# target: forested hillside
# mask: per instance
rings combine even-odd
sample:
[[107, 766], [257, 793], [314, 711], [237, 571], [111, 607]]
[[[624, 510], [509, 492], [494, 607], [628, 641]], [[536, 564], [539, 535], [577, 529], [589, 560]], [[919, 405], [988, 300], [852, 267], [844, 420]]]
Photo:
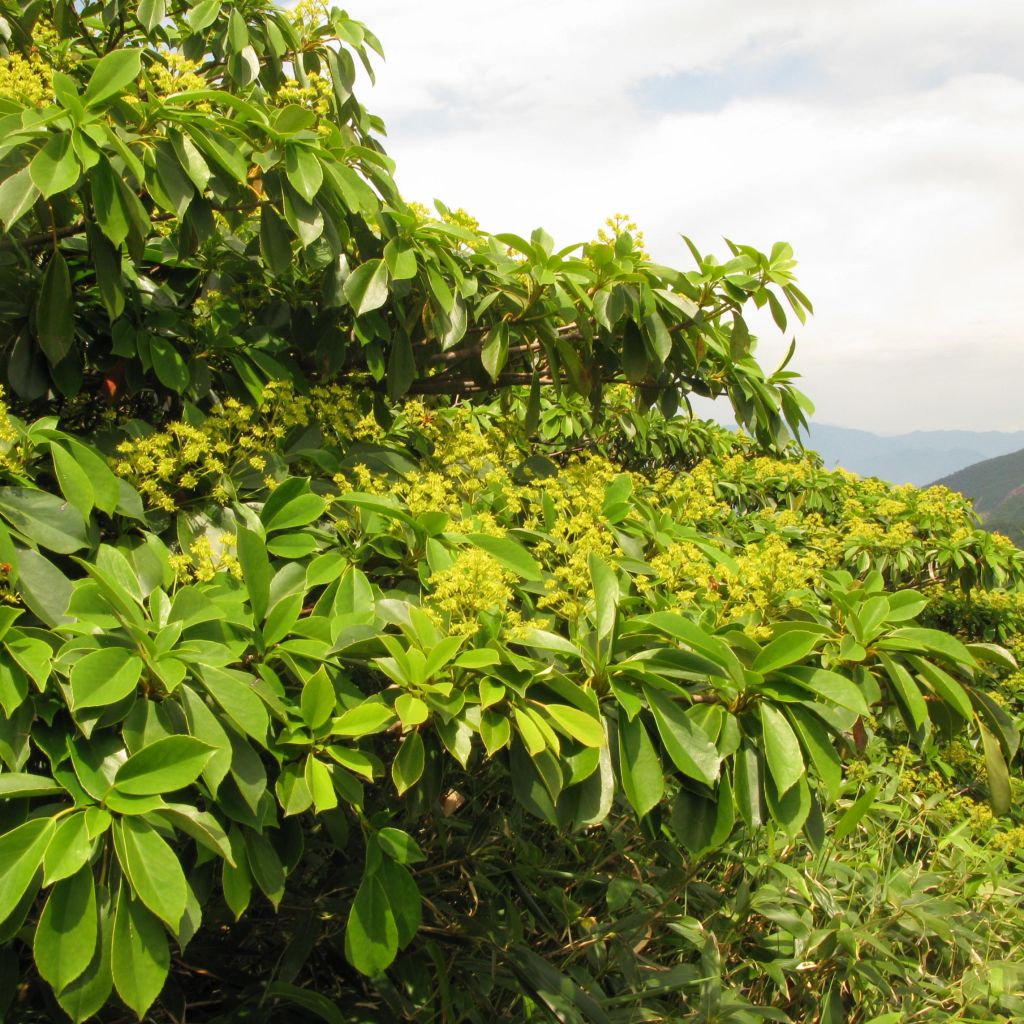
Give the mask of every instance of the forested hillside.
[[[813, 408], [796, 386], [795, 345], [775, 370], [758, 363], [747, 317], [763, 307], [786, 334], [811, 314], [790, 246], [728, 243], [716, 254], [687, 239], [682, 268], [655, 264], [619, 218], [587, 242], [559, 246], [546, 232], [490, 233], [464, 211], [409, 205], [396, 187], [380, 121], [354, 96], [357, 61], [370, 76], [383, 47], [368, 27], [337, 8], [165, 0], [0, 0], [0, 1013], [11, 1022], [519, 1023], [1016, 1021], [1024, 1018], [1024, 785], [1020, 780], [1024, 551], [977, 527], [967, 502], [946, 488], [897, 487], [826, 468], [788, 441]], [[687, 414], [692, 396], [727, 399], [742, 430], [735, 434]]]
[[959, 492], [973, 501], [974, 507], [987, 528], [1009, 536], [1019, 546], [1024, 546], [1024, 449], [1010, 454], [980, 462], [940, 480], [938, 484]]

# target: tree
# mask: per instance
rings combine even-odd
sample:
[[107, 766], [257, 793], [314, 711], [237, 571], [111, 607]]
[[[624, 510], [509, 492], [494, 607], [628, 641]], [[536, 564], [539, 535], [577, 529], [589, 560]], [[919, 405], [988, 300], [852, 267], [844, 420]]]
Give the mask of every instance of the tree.
[[[349, 997], [393, 1018], [545, 1012], [570, 1020], [607, 1020], [616, 1005], [662, 1013], [631, 952], [640, 938], [589, 913], [582, 945], [571, 937], [580, 906], [623, 906], [602, 865], [633, 868], [659, 894], [653, 915], [693, 938], [677, 900], [698, 867], [736, 836], [820, 837], [850, 757], [873, 736], [924, 747], [962, 734], [983, 745], [993, 808], [1007, 810], [1017, 727], [987, 686], [1015, 668], [1006, 650], [921, 623], [929, 579], [1015, 587], [1024, 576], [1020, 553], [974, 529], [966, 506], [947, 495], [897, 497], [783, 452], [809, 407], [785, 366], [769, 376], [756, 361], [743, 310], [767, 304], [781, 329], [811, 308], [793, 281], [791, 248], [732, 246], [725, 264], [692, 249], [695, 271], [652, 265], [629, 232], [560, 251], [545, 233], [488, 235], [458, 211], [429, 215], [398, 196], [378, 123], [352, 95], [355, 67], [381, 48], [369, 29], [336, 10], [202, 3], [2, 3], [0, 84], [0, 333], [7, 401], [0, 405], [0, 799], [0, 935], [46, 985], [29, 983], [32, 1000], [80, 1020], [117, 1014], [114, 994], [140, 1017], [179, 985], [223, 1007], [287, 1005], [329, 1020], [361, 1020]], [[689, 394], [728, 395], [750, 439], [675, 414]], [[843, 810], [847, 834], [869, 809], [870, 797]], [[203, 971], [175, 962], [171, 945], [201, 957]], [[659, 971], [680, 966], [677, 948], [652, 960]], [[452, 995], [447, 975], [478, 979]], [[695, 983], [683, 970], [671, 993]]]
[[792, 250], [781, 243], [767, 256], [737, 245], [724, 265], [692, 248], [698, 269], [685, 273], [649, 263], [623, 233], [612, 243], [558, 250], [547, 234], [491, 236], [448, 217], [420, 218], [400, 199], [377, 137], [382, 127], [352, 95], [356, 59], [373, 75], [369, 55], [381, 47], [366, 27], [339, 12], [300, 8], [297, 17], [267, 5], [158, 4], [21, 4], [5, 7], [4, 182], [0, 213], [6, 232], [3, 263], [5, 364], [11, 392], [27, 403], [41, 400], [52, 387], [68, 400], [110, 392], [153, 396], [164, 411], [217, 394], [256, 394], [269, 379], [346, 379], [378, 387], [393, 399], [409, 393], [470, 395], [513, 384], [561, 385], [599, 404], [604, 385], [624, 378], [670, 414], [689, 393], [730, 395], [743, 423], [770, 444], [785, 423], [798, 428], [807, 404], [784, 371], [766, 377], [752, 356], [743, 310], [746, 303], [769, 304], [781, 329], [787, 325], [784, 300], [802, 320], [809, 304], [794, 283]]

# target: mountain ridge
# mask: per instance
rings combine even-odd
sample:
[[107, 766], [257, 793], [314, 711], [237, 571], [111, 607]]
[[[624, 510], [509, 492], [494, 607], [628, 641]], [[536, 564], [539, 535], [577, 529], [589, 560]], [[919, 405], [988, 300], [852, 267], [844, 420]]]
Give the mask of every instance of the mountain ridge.
[[1018, 451], [982, 461], [935, 481], [938, 484], [959, 492], [974, 501], [974, 506], [986, 529], [1005, 534], [1019, 546], [1024, 546], [1024, 448]]
[[922, 486], [938, 481], [976, 464], [1024, 450], [1024, 431], [966, 431], [958, 430], [916, 431], [888, 435], [812, 421], [804, 445], [819, 453], [828, 468], [841, 467], [864, 476], [876, 476], [897, 484], [909, 483]]

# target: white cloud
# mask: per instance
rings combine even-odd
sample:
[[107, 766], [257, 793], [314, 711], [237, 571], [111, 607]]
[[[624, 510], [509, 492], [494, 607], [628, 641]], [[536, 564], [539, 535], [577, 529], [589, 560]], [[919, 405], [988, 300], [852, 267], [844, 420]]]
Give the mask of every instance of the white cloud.
[[[1024, 6], [999, 3], [977, 4], [967, 13], [960, 3], [869, 0], [852, 6], [791, 0], [768, 5], [736, 0], [711, 5], [675, 0], [642, 0], [628, 9], [607, 0], [504, 4], [443, 0], [430, 5], [384, 0], [365, 16], [389, 53], [376, 88], [362, 99], [390, 125], [389, 152], [398, 159], [398, 181], [408, 196], [466, 206], [490, 229], [527, 232], [541, 223], [562, 243], [590, 238], [606, 214], [625, 209], [644, 227], [648, 246], [659, 260], [687, 263], [679, 231], [720, 252], [722, 234], [767, 249], [778, 237], [791, 241], [801, 262], [800, 281], [819, 312], [800, 338], [796, 363], [823, 420], [880, 429], [1024, 428], [1024, 352], [1017, 323], [1024, 250], [1020, 243], [1024, 171]], [[721, 94], [719, 109], [695, 113], [684, 91], [693, 78], [663, 79], [656, 109], [636, 101], [645, 80], [703, 72]], [[770, 363], [785, 345], [766, 336], [761, 352]], [[787, 63], [801, 72], [780, 83], [772, 71]]]

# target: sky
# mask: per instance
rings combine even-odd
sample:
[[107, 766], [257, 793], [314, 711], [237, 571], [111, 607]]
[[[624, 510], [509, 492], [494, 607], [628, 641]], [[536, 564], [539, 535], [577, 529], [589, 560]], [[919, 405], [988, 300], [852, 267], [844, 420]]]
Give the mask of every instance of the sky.
[[[561, 246], [592, 239], [607, 215], [627, 212], [644, 231], [646, 246], [656, 261], [690, 269], [681, 233], [725, 259], [723, 236], [767, 251], [777, 239], [794, 245], [799, 283], [816, 308], [808, 327], [797, 327], [796, 369], [821, 421], [888, 434], [919, 429], [1024, 430], [1024, 22], [1024, 3], [929, 0], [719, 0], [714, 4], [689, 0], [520, 0], [498, 4], [488, 0], [380, 0], [348, 11], [378, 34], [388, 57], [360, 98], [388, 127], [387, 151], [398, 161], [397, 180], [407, 198], [467, 208], [488, 231], [526, 233], [543, 225]], [[766, 319], [760, 327], [759, 359], [773, 368], [789, 344]]]

